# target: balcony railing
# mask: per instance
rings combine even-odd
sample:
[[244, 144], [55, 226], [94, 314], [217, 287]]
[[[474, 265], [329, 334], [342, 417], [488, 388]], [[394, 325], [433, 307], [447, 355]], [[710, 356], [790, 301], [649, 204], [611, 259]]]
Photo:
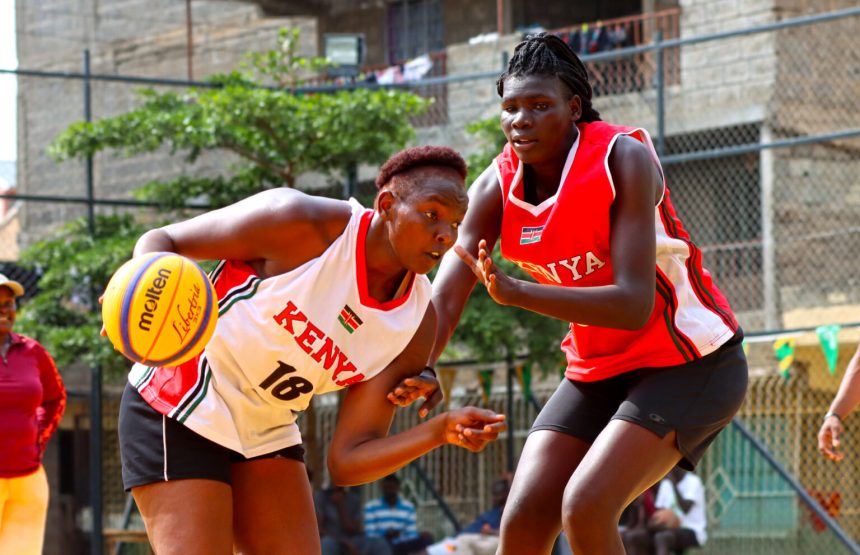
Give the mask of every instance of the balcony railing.
[[[575, 25], [553, 30], [581, 56], [614, 49], [630, 47], [653, 42], [657, 30], [662, 34], [662, 40], [678, 38], [680, 34], [680, 9], [674, 8], [651, 13]], [[654, 52], [645, 52], [620, 59], [587, 63], [596, 95], [614, 95], [645, 90], [652, 87], [656, 68], [656, 56]], [[680, 80], [680, 50], [676, 47], [664, 50], [665, 85], [677, 84]]]

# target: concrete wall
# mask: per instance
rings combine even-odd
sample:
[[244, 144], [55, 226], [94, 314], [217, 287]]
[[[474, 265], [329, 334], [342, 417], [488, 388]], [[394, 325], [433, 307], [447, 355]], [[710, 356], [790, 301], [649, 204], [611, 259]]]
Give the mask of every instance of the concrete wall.
[[[170, 0], [116, 0], [109, 2], [82, 0], [73, 3], [57, 0], [18, 0], [16, 11], [19, 67], [31, 69], [82, 72], [82, 51], [88, 48], [91, 53], [91, 72], [99, 74], [116, 74], [178, 79], [187, 79], [187, 41], [184, 3]], [[77, 162], [56, 163], [45, 154], [49, 144], [65, 128], [84, 117], [82, 81], [76, 80], [30, 78], [20, 78], [18, 89], [18, 190], [22, 193], [49, 195], [56, 194], [84, 196], [86, 192], [84, 166]], [[233, 69], [248, 51], [260, 51], [273, 48], [279, 28], [297, 25], [302, 28], [302, 51], [315, 55], [317, 30], [314, 19], [263, 18], [252, 4], [205, 0], [192, 2], [193, 38], [193, 76], [198, 78]], [[127, 192], [157, 177], [162, 179], [180, 175], [184, 162], [163, 152], [127, 159], [106, 155], [96, 155], [94, 169], [96, 197], [127, 197]], [[29, 203], [22, 212], [22, 244], [26, 245], [57, 224], [85, 214], [82, 205]], [[92, 107], [94, 119], [121, 113], [137, 106], [136, 91], [141, 86], [127, 83], [94, 82], [92, 86]], [[198, 175], [215, 174], [230, 158], [220, 154], [201, 156], [193, 170]]]

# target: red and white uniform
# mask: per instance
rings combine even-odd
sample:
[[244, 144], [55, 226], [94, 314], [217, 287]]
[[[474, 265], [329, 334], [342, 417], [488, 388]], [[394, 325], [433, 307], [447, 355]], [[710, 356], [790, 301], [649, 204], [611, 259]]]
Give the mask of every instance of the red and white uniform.
[[308, 406], [313, 395], [332, 391], [374, 377], [402, 352], [416, 332], [430, 301], [431, 285], [426, 276], [415, 275], [406, 295], [381, 304], [369, 296], [366, 279], [365, 237], [374, 213], [353, 202], [353, 214], [343, 233], [319, 256], [284, 274], [262, 279], [242, 261], [223, 261], [211, 275], [219, 301], [219, 319], [213, 336], [200, 357], [176, 367], [155, 368], [135, 364], [128, 379], [154, 409], [180, 422], [202, 436], [250, 458], [301, 443], [296, 416]]
[[[627, 135], [640, 141], [649, 149], [658, 167], [659, 161], [646, 130], [597, 122], [578, 124], [579, 134], [569, 153], [556, 195], [535, 206], [523, 200], [522, 167], [515, 152], [507, 144], [495, 163], [503, 198], [501, 250], [503, 256], [517, 264], [540, 283], [570, 287], [591, 287], [613, 284], [613, 273], [610, 252], [610, 212], [616, 191], [609, 169], [609, 154], [618, 136]], [[656, 293], [654, 309], [643, 329], [631, 331], [572, 323], [561, 347], [567, 358], [566, 377], [580, 381], [596, 381], [639, 368], [677, 365], [694, 360], [714, 351], [733, 336], [738, 326], [726, 300], [701, 264], [701, 251], [690, 240], [672, 206], [664, 182], [664, 193], [654, 212], [656, 240]]]

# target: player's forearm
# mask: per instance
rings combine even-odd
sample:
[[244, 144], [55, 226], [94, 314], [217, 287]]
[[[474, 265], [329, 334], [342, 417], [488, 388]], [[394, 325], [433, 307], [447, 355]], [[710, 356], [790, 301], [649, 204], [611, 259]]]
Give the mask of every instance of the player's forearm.
[[632, 330], [641, 329], [647, 322], [653, 309], [655, 291], [613, 285], [579, 288], [561, 287], [518, 280], [516, 294], [511, 295], [509, 304], [568, 322], [619, 329]]
[[451, 338], [462, 314], [469, 296], [476, 282], [474, 274], [451, 252], [444, 259], [433, 285], [433, 304], [436, 310], [436, 335], [435, 342], [428, 361], [431, 366], [435, 365]]
[[844, 418], [860, 404], [860, 352], [856, 352], [850, 361], [844, 377], [841, 383], [837, 393], [830, 407], [830, 411], [835, 413]]
[[355, 440], [348, 445], [331, 447], [328, 463], [330, 476], [334, 484], [345, 486], [359, 485], [377, 480], [395, 472], [412, 461], [432, 450], [446, 443], [445, 434], [445, 414], [440, 414], [414, 427], [394, 435], [378, 438], [368, 438]]

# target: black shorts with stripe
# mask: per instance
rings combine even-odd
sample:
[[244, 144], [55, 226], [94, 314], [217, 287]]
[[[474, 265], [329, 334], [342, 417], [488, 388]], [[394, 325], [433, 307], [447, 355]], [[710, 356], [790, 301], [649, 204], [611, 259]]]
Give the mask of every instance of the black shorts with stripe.
[[121, 400], [118, 427], [123, 483], [126, 490], [151, 483], [181, 479], [210, 479], [231, 484], [231, 465], [266, 458], [282, 457], [304, 462], [304, 449], [300, 444], [249, 459], [203, 437], [173, 419], [163, 415], [151, 407], [131, 384], [126, 384]]
[[735, 336], [714, 352], [691, 362], [675, 366], [637, 369], [611, 378], [594, 382], [563, 380], [536, 419], [531, 430], [551, 430], [566, 433], [592, 444], [611, 419], [618, 419], [635, 423], [663, 437], [672, 430], [676, 431], [678, 448], [683, 455], [679, 465], [692, 471], [707, 448], [721, 430], [728, 425], [744, 399], [748, 380], [748, 368], [742, 345], [742, 333], [740, 329]]

